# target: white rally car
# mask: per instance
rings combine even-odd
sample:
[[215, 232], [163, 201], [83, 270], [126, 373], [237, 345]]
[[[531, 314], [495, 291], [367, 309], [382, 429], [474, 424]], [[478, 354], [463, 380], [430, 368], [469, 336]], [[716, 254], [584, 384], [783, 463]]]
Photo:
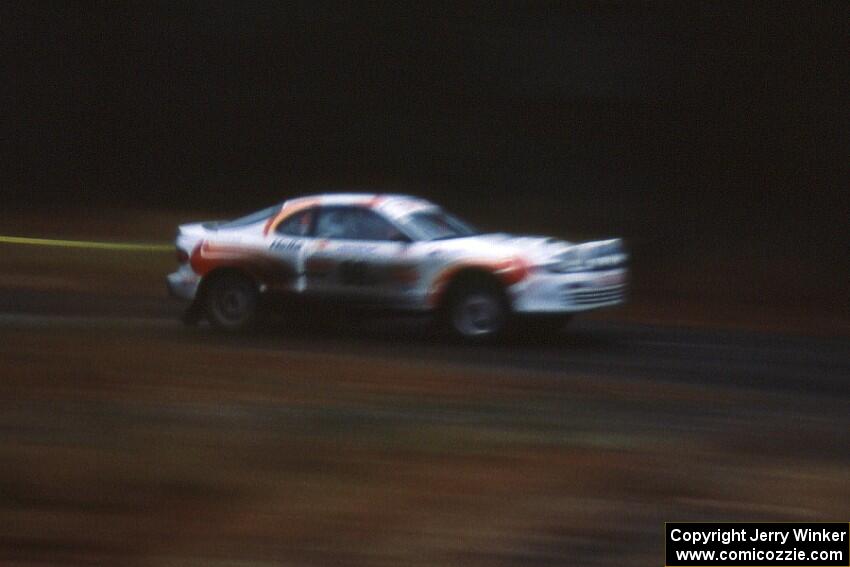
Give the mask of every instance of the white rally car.
[[521, 237], [498, 233], [482, 234], [427, 200], [401, 195], [365, 194], [327, 194], [293, 199], [237, 220], [180, 225], [176, 242], [179, 269], [166, 278], [171, 294], [192, 302], [185, 319], [191, 323], [205, 317], [215, 327], [227, 330], [241, 330], [253, 324], [267, 299], [282, 297], [303, 299], [345, 308], [370, 307], [435, 314], [444, 328], [463, 339], [480, 340], [498, 336], [517, 315], [541, 315], [537, 320], [562, 323], [573, 313], [623, 303], [627, 276], [627, 256], [619, 239], [574, 244], [546, 237]]

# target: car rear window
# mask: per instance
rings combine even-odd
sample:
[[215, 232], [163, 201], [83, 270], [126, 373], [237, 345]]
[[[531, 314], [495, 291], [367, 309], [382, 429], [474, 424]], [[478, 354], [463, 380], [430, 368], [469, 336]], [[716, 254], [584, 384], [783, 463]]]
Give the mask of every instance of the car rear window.
[[278, 204], [225, 223], [219, 226], [218, 228], [237, 228], [254, 224], [267, 220], [282, 209], [282, 204]]

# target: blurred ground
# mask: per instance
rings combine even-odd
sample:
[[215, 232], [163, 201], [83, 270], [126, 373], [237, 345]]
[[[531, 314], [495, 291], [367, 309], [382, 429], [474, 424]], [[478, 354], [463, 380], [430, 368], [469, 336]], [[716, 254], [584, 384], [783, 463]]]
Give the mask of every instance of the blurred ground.
[[[297, 332], [274, 328], [254, 337], [221, 337], [204, 328], [185, 329], [176, 322], [180, 306], [165, 299], [162, 278], [174, 263], [169, 254], [97, 252], [0, 245], [0, 512], [0, 565], [650, 565], [662, 562], [664, 521], [841, 520], [850, 501], [850, 383], [850, 350], [843, 327], [826, 327], [821, 338], [803, 337], [780, 320], [771, 334], [734, 330], [685, 329], [661, 312], [662, 326], [639, 322], [641, 305], [600, 318], [581, 319], [560, 337], [519, 339], [499, 348], [467, 348], [432, 341], [415, 325], [380, 319], [349, 327]], [[0, 222], [1, 233], [160, 242], [180, 218], [136, 219], [106, 214], [83, 225], [70, 219], [39, 227], [24, 219]], [[694, 321], [705, 327], [725, 326], [709, 306]], [[670, 316], [684, 317], [679, 307], [668, 307]]]

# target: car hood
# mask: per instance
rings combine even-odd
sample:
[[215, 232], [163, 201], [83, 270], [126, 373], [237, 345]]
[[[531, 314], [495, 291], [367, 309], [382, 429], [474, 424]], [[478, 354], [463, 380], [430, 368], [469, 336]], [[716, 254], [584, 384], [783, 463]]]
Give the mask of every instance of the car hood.
[[574, 243], [550, 237], [526, 235], [515, 235], [504, 233], [493, 233], [474, 237], [479, 245], [484, 245], [495, 250], [522, 256], [534, 263], [545, 261], [554, 258], [567, 251]]
[[428, 244], [437, 250], [462, 256], [481, 257], [492, 257], [521, 256], [527, 260], [536, 263], [555, 257], [566, 251], [573, 245], [569, 242], [549, 237], [514, 235], [503, 233], [491, 233], [467, 237], [433, 241]]
[[621, 239], [613, 239], [576, 243], [550, 237], [538, 236], [515, 235], [504, 233], [491, 233], [462, 238], [436, 241], [430, 243], [439, 250], [465, 257], [492, 257], [503, 258], [507, 256], [518, 256], [530, 263], [536, 265], [560, 261], [568, 255], [578, 256], [583, 259], [624, 254]]

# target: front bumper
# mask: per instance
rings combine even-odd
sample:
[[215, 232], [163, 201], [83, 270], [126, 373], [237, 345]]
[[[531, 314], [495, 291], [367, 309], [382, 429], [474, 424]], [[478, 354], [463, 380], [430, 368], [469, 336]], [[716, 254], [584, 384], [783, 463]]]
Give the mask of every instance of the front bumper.
[[539, 271], [532, 272], [526, 279], [510, 288], [513, 310], [519, 313], [571, 313], [618, 305], [624, 303], [626, 298], [628, 271], [624, 268], [610, 270], [569, 273], [554, 273]]

